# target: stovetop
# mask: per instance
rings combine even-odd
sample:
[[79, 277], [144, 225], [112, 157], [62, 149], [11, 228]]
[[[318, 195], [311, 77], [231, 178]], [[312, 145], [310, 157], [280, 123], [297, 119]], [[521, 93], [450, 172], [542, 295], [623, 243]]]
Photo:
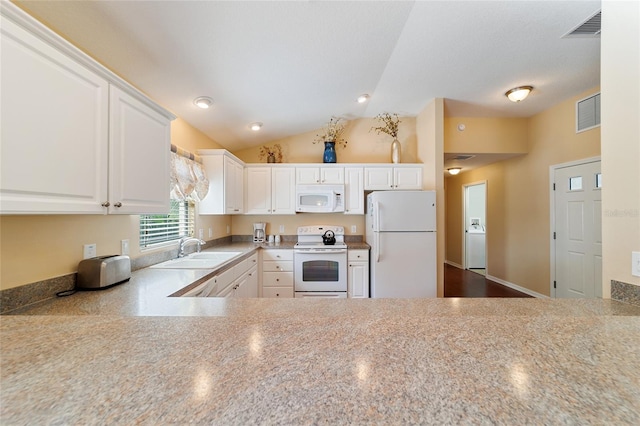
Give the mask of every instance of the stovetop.
[[[297, 233], [298, 237], [298, 241], [295, 245], [295, 249], [306, 249], [318, 251], [343, 250], [347, 248], [346, 244], [344, 242], [344, 227], [340, 226], [321, 225], [319, 226], [310, 226], [298, 227]], [[336, 243], [332, 245], [325, 245], [323, 242], [323, 235], [330, 230], [335, 234]]]

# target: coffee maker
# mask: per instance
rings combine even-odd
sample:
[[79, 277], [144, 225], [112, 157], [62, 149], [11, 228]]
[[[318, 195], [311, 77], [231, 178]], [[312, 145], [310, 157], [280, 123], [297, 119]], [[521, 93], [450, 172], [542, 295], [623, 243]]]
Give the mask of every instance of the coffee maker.
[[263, 222], [253, 223], [253, 242], [258, 242], [260, 243], [265, 242], [266, 231], [266, 223]]

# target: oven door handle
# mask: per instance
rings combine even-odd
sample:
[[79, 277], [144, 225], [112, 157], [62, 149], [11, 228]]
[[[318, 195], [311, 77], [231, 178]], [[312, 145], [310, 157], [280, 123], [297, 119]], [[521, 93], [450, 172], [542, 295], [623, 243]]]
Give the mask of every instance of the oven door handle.
[[312, 249], [308, 250], [302, 249], [297, 249], [293, 251], [295, 252], [293, 253], [307, 254], [335, 254], [346, 253], [347, 249], [325, 250], [316, 250]]

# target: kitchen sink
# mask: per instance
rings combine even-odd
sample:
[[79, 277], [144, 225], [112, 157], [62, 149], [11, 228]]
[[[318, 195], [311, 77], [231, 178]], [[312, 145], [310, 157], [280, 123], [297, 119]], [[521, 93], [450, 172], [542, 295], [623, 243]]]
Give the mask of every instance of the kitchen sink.
[[151, 266], [151, 268], [162, 269], [214, 269], [229, 260], [243, 253], [241, 252], [202, 252], [200, 253], [195, 253], [185, 257], [167, 261]]

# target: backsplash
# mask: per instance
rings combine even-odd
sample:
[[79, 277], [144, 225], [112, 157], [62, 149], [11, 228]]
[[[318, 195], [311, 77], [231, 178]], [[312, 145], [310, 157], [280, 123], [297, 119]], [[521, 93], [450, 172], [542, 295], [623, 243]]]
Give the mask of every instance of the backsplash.
[[640, 286], [635, 285], [613, 280], [611, 282], [611, 299], [630, 304], [640, 306]]

